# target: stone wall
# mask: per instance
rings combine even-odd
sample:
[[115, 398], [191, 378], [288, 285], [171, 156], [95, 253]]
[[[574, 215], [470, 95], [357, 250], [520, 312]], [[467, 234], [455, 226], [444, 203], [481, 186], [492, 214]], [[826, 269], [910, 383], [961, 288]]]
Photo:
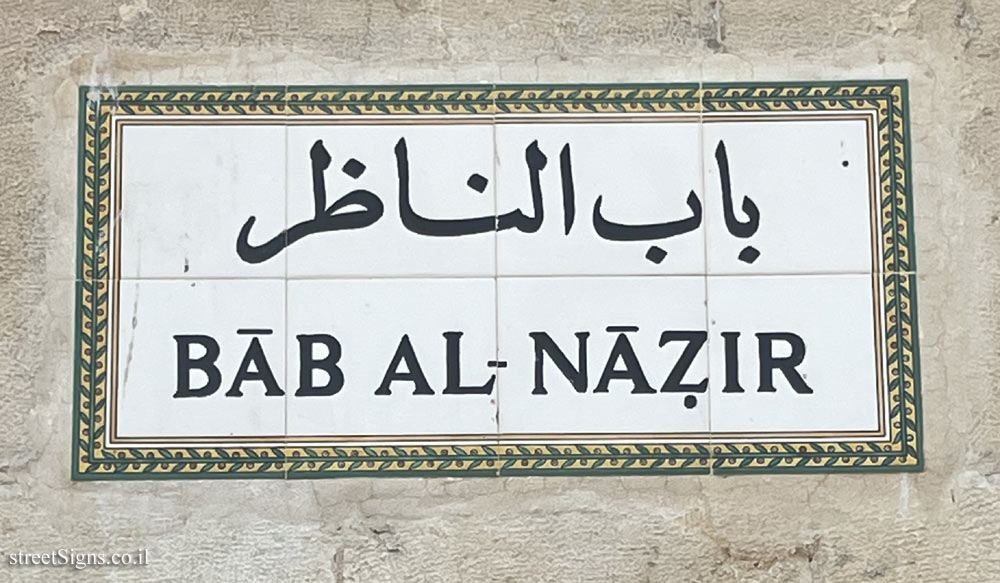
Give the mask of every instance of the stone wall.
[[[997, 403], [1000, 258], [1000, 6], [995, 0], [620, 0], [207, 2], [194, 0], [113, 2], [0, 0], [0, 391], [0, 549], [6, 552], [149, 550], [149, 567], [88, 569], [74, 574], [74, 580], [511, 581], [775, 581], [788, 582], [991, 581], [1000, 579], [1000, 409]], [[720, 477], [410, 479], [297, 481], [77, 482], [70, 481], [78, 85], [195, 84], [712, 81], [883, 78], [910, 79], [926, 467], [923, 473]], [[3, 565], [0, 580], [68, 579], [71, 570]]]

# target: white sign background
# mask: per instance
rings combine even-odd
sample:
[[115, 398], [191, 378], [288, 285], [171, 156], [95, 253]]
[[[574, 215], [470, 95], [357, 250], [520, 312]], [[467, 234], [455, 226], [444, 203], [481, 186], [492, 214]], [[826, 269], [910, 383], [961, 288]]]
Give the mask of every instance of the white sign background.
[[[880, 286], [873, 266], [880, 250], [872, 226], [875, 176], [873, 115], [834, 112], [795, 116], [759, 114], [688, 116], [513, 116], [491, 120], [397, 116], [377, 121], [296, 118], [295, 123], [209, 117], [122, 120], [114, 145], [120, 211], [113, 228], [119, 283], [112, 293], [114, 315], [109, 444], [209, 443], [606, 442], [741, 440], [781, 437], [816, 440], [886, 435]], [[236, 252], [236, 238], [249, 217], [256, 217], [248, 239], [255, 246], [314, 215], [311, 149], [319, 139], [333, 159], [325, 173], [328, 206], [355, 188], [375, 194], [385, 211], [370, 227], [310, 234], [261, 263], [247, 264]], [[426, 236], [407, 230], [400, 220], [397, 144], [406, 141], [412, 208], [426, 218], [496, 217], [517, 210], [535, 217], [526, 151], [534, 141], [547, 162], [538, 174], [544, 217], [537, 231], [495, 230], [457, 237]], [[342, 388], [331, 396], [295, 396], [300, 377], [299, 335], [331, 334], [341, 345]], [[220, 389], [207, 396], [178, 398], [178, 335], [208, 335], [219, 344]], [[760, 391], [760, 333], [796, 334], [806, 349], [795, 368], [813, 392], [798, 393], [781, 370], [773, 370], [775, 392]], [[613, 241], [597, 235], [593, 215], [598, 196], [605, 219], [623, 225], [656, 224], [689, 219], [691, 191], [701, 207], [697, 227], [661, 240]], [[578, 392], [547, 354], [542, 362], [546, 394], [535, 394], [535, 333], [546, 333], [574, 365], [578, 364], [579, 333], [587, 333], [587, 390]], [[659, 343], [663, 331], [708, 331], [680, 382], [692, 386], [707, 378], [707, 392], [660, 392], [688, 343]], [[414, 394], [414, 382], [394, 381], [389, 395], [375, 395], [405, 335], [434, 394]], [[735, 237], [726, 225], [717, 148], [725, 143], [736, 216], [746, 222], [744, 196], [759, 210], [759, 226], [750, 238]], [[267, 396], [260, 380], [241, 383], [241, 397], [226, 396], [255, 337], [283, 394]], [[447, 394], [446, 332], [459, 332], [461, 385], [478, 387], [496, 376], [489, 394]], [[631, 379], [611, 379], [606, 393], [593, 391], [606, 370], [636, 372], [625, 360], [609, 359], [623, 336], [654, 392], [637, 392]], [[567, 234], [561, 152], [568, 143], [576, 209]], [[727, 371], [726, 332], [738, 332], [738, 371]], [[737, 374], [744, 392], [724, 392], [728, 374]], [[775, 358], [790, 356], [791, 344], [773, 340]], [[760, 252], [752, 264], [737, 258], [747, 245]], [[365, 166], [356, 179], [343, 167], [352, 158]], [[191, 387], [205, 385], [207, 373], [189, 370]], [[475, 173], [488, 181], [481, 193], [466, 184]], [[645, 256], [652, 246], [667, 253], [658, 264]], [[317, 370], [313, 382], [326, 383], [325, 373]]]

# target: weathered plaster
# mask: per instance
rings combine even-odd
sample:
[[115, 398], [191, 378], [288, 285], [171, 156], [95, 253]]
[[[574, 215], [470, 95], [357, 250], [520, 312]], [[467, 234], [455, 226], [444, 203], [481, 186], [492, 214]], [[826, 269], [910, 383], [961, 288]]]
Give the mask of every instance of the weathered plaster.
[[[0, 11], [0, 379], [0, 550], [41, 552], [59, 548], [106, 552], [148, 547], [150, 567], [89, 569], [74, 578], [104, 580], [553, 581], [991, 581], [1000, 578], [1000, 409], [997, 403], [1000, 272], [1000, 166], [1000, 5], [992, 0], [647, 0], [612, 2], [573, 0], [465, 2], [435, 0], [271, 2], [74, 2], [1, 0]], [[549, 82], [827, 79], [909, 77], [916, 203], [926, 472], [916, 474], [635, 478], [555, 478], [71, 483], [70, 451], [76, 176], [76, 87], [81, 84]], [[0, 566], [0, 580], [54, 580], [70, 576], [65, 569]]]

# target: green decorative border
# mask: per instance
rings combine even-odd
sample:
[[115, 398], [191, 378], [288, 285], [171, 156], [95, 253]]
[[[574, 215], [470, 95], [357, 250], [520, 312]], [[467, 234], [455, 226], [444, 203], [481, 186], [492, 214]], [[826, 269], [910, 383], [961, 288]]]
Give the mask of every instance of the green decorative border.
[[[473, 85], [316, 87], [312, 86], [232, 86], [80, 88], [77, 288], [76, 292], [73, 479], [294, 478], [362, 476], [471, 476], [522, 475], [880, 471], [918, 471], [922, 469], [919, 369], [907, 83], [904, 79], [795, 83], [628, 84], [624, 85]], [[604, 444], [332, 447], [328, 446], [105, 448], [103, 417], [109, 328], [108, 309], [111, 203], [111, 134], [114, 115], [186, 116], [479, 115], [590, 113], [646, 114], [683, 113], [710, 115], [732, 112], [812, 112], [835, 110], [876, 111], [883, 257], [879, 272], [884, 292], [890, 421], [889, 441], [816, 443], [811, 442], [662, 444]]]

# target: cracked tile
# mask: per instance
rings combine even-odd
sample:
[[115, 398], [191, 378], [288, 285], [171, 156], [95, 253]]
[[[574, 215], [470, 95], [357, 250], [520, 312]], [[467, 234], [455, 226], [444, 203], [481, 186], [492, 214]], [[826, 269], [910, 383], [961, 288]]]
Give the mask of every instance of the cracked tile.
[[253, 280], [124, 280], [112, 294], [111, 307], [117, 327], [109, 353], [119, 357], [110, 361], [109, 412], [119, 421], [109, 434], [112, 441], [118, 437], [136, 442], [157, 441], [182, 443], [201, 436], [206, 443], [271, 441], [282, 442], [284, 434], [285, 353], [284, 281], [257, 279]]

